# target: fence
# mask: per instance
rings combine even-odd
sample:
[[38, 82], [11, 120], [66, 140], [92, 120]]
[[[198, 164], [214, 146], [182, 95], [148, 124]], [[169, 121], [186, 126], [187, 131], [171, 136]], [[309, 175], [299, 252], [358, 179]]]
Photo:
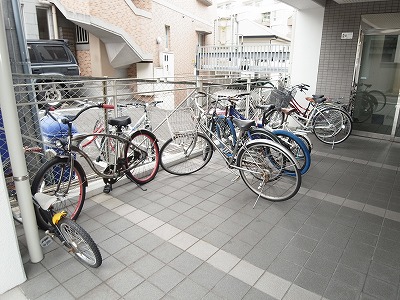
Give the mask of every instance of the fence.
[[[198, 87], [206, 90], [217, 95], [233, 95], [244, 90], [249, 91], [251, 94], [246, 101], [238, 104], [248, 117], [252, 117], [255, 113], [255, 104], [264, 101], [269, 89], [262, 89], [262, 80], [251, 80], [228, 77], [205, 77], [197, 81], [192, 78], [170, 81], [159, 80], [117, 79], [109, 79], [105, 78], [97, 79], [76, 80], [76, 78], [64, 78], [60, 82], [59, 77], [55, 78], [40, 76], [30, 76], [14, 75], [13, 80], [16, 101], [24, 147], [38, 147], [44, 149], [54, 148], [52, 137], [56, 139], [66, 136], [66, 128], [62, 128], [62, 124], [55, 130], [48, 121], [53, 122], [44, 116], [44, 108], [49, 104], [58, 108], [52, 113], [58, 116], [67, 115], [75, 115], [84, 104], [99, 103], [123, 104], [161, 102], [155, 107], [149, 107], [149, 114], [152, 128], [160, 143], [160, 148], [164, 141], [171, 136], [166, 121], [166, 116], [172, 113], [177, 106], [188, 105], [187, 97]], [[93, 132], [97, 121], [103, 122], [107, 116], [100, 108], [87, 111], [78, 118], [74, 124], [74, 130], [79, 133], [88, 133]], [[143, 107], [127, 106], [121, 107], [113, 110], [110, 117], [126, 115], [130, 116], [133, 123], [137, 122], [144, 113]], [[27, 164], [29, 173], [32, 179], [38, 168], [45, 162], [46, 157], [35, 153], [26, 153]], [[6, 167], [6, 173], [11, 171], [8, 161], [8, 151], [3, 125], [0, 121], [0, 152], [3, 163]], [[90, 169], [85, 169], [90, 178]]]

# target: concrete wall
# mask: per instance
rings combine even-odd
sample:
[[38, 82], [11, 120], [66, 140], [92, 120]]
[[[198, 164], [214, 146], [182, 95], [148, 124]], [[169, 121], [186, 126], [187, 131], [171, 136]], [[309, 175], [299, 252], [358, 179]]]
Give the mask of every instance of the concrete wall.
[[[377, 2], [370, 2], [351, 4], [338, 4], [331, 0], [327, 0], [325, 9], [319, 63], [317, 87], [317, 92], [332, 97], [344, 97], [348, 99], [350, 93], [356, 57], [358, 38], [361, 22], [361, 15], [365, 14], [386, 13], [391, 13], [400, 12], [400, 1], [396, 0], [392, 0]], [[353, 32], [353, 39], [341, 40], [341, 32]]]

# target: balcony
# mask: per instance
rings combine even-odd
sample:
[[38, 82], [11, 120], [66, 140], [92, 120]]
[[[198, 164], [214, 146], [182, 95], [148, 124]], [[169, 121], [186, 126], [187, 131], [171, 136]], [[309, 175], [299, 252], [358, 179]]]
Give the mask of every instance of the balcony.
[[290, 46], [286, 45], [234, 45], [232, 46], [203, 46], [198, 48], [196, 69], [200, 71], [211, 71], [234, 72], [239, 72], [246, 71], [258, 73], [284, 73], [288, 72], [290, 60]]

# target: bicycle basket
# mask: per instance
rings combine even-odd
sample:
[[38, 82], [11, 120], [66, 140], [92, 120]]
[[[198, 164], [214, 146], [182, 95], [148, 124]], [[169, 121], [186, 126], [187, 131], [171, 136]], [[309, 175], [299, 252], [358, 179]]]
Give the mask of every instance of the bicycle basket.
[[197, 130], [197, 124], [195, 120], [194, 113], [193, 109], [189, 107], [186, 108], [178, 109], [174, 111], [167, 117], [167, 121], [170, 132], [172, 137], [179, 135], [190, 135], [194, 134]]
[[273, 89], [270, 94], [269, 97], [269, 103], [271, 104], [275, 104], [276, 108], [283, 108], [288, 107], [290, 102], [292, 98], [290, 92], [286, 90], [282, 89]]

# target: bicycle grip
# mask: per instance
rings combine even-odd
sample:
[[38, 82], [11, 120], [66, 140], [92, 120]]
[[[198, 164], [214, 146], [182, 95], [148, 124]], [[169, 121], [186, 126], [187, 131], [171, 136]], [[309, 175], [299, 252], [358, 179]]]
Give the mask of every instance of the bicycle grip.
[[101, 107], [105, 109], [114, 109], [114, 105], [110, 104], [102, 104], [102, 106]]

